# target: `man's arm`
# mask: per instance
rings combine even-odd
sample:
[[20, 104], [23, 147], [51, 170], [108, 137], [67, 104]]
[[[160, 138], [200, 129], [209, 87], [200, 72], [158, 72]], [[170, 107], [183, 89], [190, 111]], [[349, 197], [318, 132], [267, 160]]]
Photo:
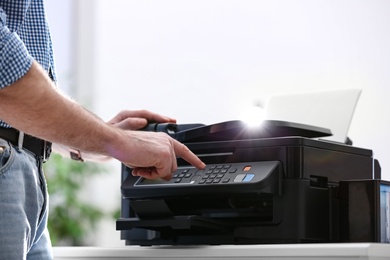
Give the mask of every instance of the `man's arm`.
[[43, 139], [87, 152], [100, 154], [118, 159], [125, 164], [134, 168], [133, 174], [150, 178], [162, 177], [169, 178], [171, 173], [177, 168], [176, 161], [176, 156], [181, 157], [198, 168], [203, 168], [205, 164], [184, 145], [171, 138], [167, 134], [136, 131], [126, 131], [106, 123], [73, 101], [60, 94], [52, 82], [40, 66], [35, 61], [27, 73], [13, 84], [0, 90], [0, 117], [10, 125], [26, 133]]
[[[138, 130], [145, 127], [149, 122], [172, 123], [176, 123], [175, 119], [158, 114], [145, 110], [124, 110], [119, 112], [116, 116], [107, 122], [109, 124], [124, 130]], [[99, 154], [85, 153], [86, 152], [75, 151], [69, 147], [56, 143], [52, 143], [52, 151], [58, 153], [69, 158], [73, 158], [71, 152], [75, 154], [77, 158], [76, 160], [87, 161], [94, 161], [98, 162], [106, 161], [113, 158]]]

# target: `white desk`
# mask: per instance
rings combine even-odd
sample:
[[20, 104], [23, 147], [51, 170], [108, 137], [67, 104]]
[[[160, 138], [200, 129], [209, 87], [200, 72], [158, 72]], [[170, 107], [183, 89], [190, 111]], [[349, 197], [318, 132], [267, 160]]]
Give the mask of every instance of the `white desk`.
[[317, 260], [334, 259], [350, 260], [354, 259], [381, 260], [390, 260], [390, 244], [360, 243], [355, 244], [350, 243], [346, 244], [299, 244], [277, 245], [214, 246], [161, 246], [150, 247], [128, 246], [113, 248], [87, 247], [53, 247], [55, 260], [76, 259], [80, 260], [93, 259], [105, 260], [112, 259], [118, 260], [131, 259], [138, 259], [147, 260], [152, 259], [165, 260], [178, 259], [182, 260], [217, 259], [221, 260], [228, 259], [238, 259], [251, 260], [258, 259], [262, 260], [266, 259], [275, 260]]

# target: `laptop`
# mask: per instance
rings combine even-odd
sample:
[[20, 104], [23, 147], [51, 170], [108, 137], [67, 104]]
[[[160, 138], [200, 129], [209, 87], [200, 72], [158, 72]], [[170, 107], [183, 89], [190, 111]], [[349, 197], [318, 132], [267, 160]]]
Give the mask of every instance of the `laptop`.
[[269, 97], [265, 106], [265, 119], [270, 120], [278, 120], [310, 125], [330, 129], [332, 136], [320, 138], [343, 143], [347, 142], [348, 132], [357, 103], [361, 93], [361, 89], [352, 89], [338, 89], [317, 91], [285, 94], [277, 94]]

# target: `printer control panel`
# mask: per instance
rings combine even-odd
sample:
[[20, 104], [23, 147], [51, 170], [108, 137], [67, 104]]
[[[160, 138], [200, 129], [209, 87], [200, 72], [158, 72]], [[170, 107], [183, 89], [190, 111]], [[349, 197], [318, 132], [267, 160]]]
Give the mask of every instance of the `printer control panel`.
[[208, 164], [205, 169], [200, 170], [192, 166], [178, 167], [177, 171], [172, 174], [172, 179], [168, 181], [161, 179], [153, 179], [153, 180], [141, 178], [135, 183], [134, 187], [140, 187], [160, 185], [168, 186], [187, 185], [220, 185], [224, 184], [229, 185], [259, 182], [267, 178], [267, 177], [277, 166], [278, 162], [274, 161], [263, 161], [261, 162], [225, 163], [221, 164]]

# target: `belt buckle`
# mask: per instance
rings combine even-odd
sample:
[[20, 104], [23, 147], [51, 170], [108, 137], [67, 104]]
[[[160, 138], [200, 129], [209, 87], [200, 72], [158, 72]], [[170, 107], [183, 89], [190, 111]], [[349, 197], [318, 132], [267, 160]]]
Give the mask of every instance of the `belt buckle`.
[[46, 162], [50, 156], [52, 150], [51, 147], [51, 143], [47, 141], [43, 140], [43, 145], [42, 158], [42, 162]]

